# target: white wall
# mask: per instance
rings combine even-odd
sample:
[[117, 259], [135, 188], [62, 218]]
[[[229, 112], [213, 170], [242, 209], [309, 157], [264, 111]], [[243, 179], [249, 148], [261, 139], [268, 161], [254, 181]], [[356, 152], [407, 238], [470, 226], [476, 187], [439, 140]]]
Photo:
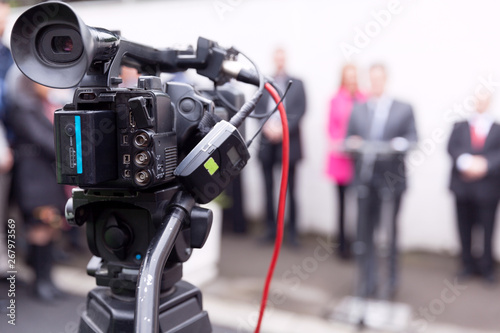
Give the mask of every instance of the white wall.
[[[80, 3], [73, 5], [87, 24], [120, 30], [129, 39], [160, 47], [170, 46], [174, 43], [195, 43], [197, 36], [201, 35], [218, 41], [224, 45], [235, 45], [253, 58], [265, 72], [270, 73], [272, 69], [270, 58], [273, 49], [277, 44], [288, 49], [290, 72], [303, 79], [307, 90], [308, 108], [303, 123], [303, 128], [306, 157], [300, 167], [298, 191], [300, 203], [300, 228], [305, 231], [333, 233], [335, 211], [333, 186], [324, 178], [325, 158], [327, 148], [325, 135], [328, 101], [338, 85], [340, 68], [347, 61], [340, 47], [344, 43], [354, 44], [358, 29], [371, 28], [373, 38], [360, 48], [353, 59], [362, 69], [362, 81], [366, 89], [366, 70], [370, 63], [382, 61], [388, 65], [390, 72], [390, 91], [397, 97], [413, 104], [416, 114], [421, 141], [426, 143], [425, 147], [414, 153], [411, 165], [411, 183], [401, 215], [401, 243], [405, 248], [456, 251], [457, 243], [452, 198], [447, 189], [450, 165], [445, 150], [445, 145], [452, 123], [450, 117], [458, 114], [464, 101], [472, 95], [481, 77], [499, 81], [500, 37], [499, 2], [492, 0], [465, 1], [461, 0], [411, 0], [389, 1], [359, 0], [355, 1], [297, 0], [243, 0], [185, 1], [161, 1]], [[246, 206], [249, 215], [257, 216], [263, 211], [260, 177], [255, 157], [245, 172]], [[378, 12], [394, 5], [396, 10], [378, 32], [372, 12]], [[435, 130], [444, 132], [437, 140], [431, 138]], [[496, 244], [500, 245], [500, 239], [497, 232]], [[12, 12], [13, 19], [19, 13]], [[496, 254], [500, 256], [499, 245]]]

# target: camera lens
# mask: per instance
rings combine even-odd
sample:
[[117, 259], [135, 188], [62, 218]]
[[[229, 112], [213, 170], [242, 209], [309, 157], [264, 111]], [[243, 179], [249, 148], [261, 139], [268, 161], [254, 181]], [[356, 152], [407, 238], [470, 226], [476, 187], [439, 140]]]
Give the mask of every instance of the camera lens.
[[54, 36], [52, 39], [52, 50], [56, 53], [71, 53], [73, 49], [73, 41], [71, 37], [69, 36]]

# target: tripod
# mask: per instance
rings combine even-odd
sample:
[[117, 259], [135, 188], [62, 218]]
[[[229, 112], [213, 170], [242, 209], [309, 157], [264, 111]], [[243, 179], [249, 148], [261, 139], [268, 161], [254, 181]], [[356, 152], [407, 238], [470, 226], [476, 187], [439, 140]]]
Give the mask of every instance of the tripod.
[[79, 329], [79, 333], [116, 332], [164, 332], [207, 333], [212, 331], [207, 312], [202, 309], [201, 290], [182, 280], [182, 265], [190, 256], [193, 248], [201, 248], [207, 239], [212, 221], [212, 211], [196, 206], [192, 196], [180, 190], [179, 186], [148, 192], [134, 192], [95, 190], [74, 190], [72, 198], [68, 202], [66, 209], [67, 219], [78, 226], [86, 222], [87, 238], [90, 249], [94, 255], [87, 267], [88, 274], [96, 278], [97, 287], [88, 294], [86, 311], [82, 315]]

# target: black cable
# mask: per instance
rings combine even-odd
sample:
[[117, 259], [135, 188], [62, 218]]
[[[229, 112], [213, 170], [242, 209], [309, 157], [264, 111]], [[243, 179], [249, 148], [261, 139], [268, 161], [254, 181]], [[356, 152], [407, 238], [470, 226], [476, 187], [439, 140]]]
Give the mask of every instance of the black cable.
[[279, 106], [283, 101], [287, 94], [292, 84], [292, 80], [289, 80], [289, 81], [283, 94], [280, 93], [274, 82], [270, 81], [268, 81], [281, 95], [282, 96], [280, 100], [276, 105], [272, 111], [267, 114], [262, 123], [260, 127], [251, 139], [247, 141], [246, 146], [247, 144], [247, 149], [252, 144], [255, 138], [259, 135], [268, 119], [277, 111]]
[[[259, 119], [265, 119], [267, 120], [273, 113], [277, 111], [277, 108], [265, 114], [259, 114], [249, 115], [250, 118]], [[280, 96], [284, 96], [284, 94], [281, 90], [276, 84], [273, 78], [269, 77], [266, 76], [265, 78], [268, 83], [272, 85], [275, 90], [276, 88], [276, 90]], [[288, 84], [286, 89], [289, 89]]]
[[262, 96], [263, 94], [265, 82], [264, 77], [259, 71], [255, 63], [248, 57], [244, 53], [237, 51], [237, 52], [245, 57], [253, 66], [259, 78], [259, 86], [258, 90], [254, 93], [253, 97], [241, 107], [239, 111], [230, 119], [230, 123], [237, 128], [238, 128], [251, 112], [255, 109], [256, 105]]
[[[281, 88], [279, 88], [273, 78], [269, 77], [266, 77], [267, 82], [272, 85], [274, 89], [278, 92], [279, 95], [283, 96], [284, 94], [285, 93], [281, 91]], [[287, 87], [284, 89], [288, 89], [288, 84], [290, 84], [291, 80], [287, 83]]]
[[[217, 97], [223, 105], [225, 107], [234, 113], [237, 113], [239, 110], [226, 99], [217, 88], [217, 84], [215, 82], [214, 84], [214, 92]], [[248, 115], [248, 118], [257, 119], [262, 119], [266, 118], [275, 111], [270, 111], [269, 113], [261, 114], [252, 114], [252, 113]], [[268, 82], [277, 90], [280, 95], [282, 95], [281, 91], [275, 84], [271, 78], [267, 77], [265, 77], [266, 82]]]
[[225, 98], [220, 92], [221, 91], [217, 90], [217, 85], [214, 81], [214, 90], [215, 94], [219, 100], [220, 100], [224, 107], [225, 107], [234, 113], [237, 113], [239, 110], [226, 99]]

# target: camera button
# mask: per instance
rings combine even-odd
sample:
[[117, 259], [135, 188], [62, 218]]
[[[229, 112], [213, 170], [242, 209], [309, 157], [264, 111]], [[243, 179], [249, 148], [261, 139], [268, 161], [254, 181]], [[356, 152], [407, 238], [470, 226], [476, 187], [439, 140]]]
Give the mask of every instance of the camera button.
[[75, 126], [72, 124], [68, 124], [67, 126], [66, 124], [65, 130], [64, 130], [66, 134], [67, 135], [71, 137], [75, 135]]
[[183, 112], [188, 113], [194, 110], [195, 108], [195, 104], [193, 100], [189, 98], [185, 98], [187, 99], [183, 99], [180, 104], [180, 107]]

